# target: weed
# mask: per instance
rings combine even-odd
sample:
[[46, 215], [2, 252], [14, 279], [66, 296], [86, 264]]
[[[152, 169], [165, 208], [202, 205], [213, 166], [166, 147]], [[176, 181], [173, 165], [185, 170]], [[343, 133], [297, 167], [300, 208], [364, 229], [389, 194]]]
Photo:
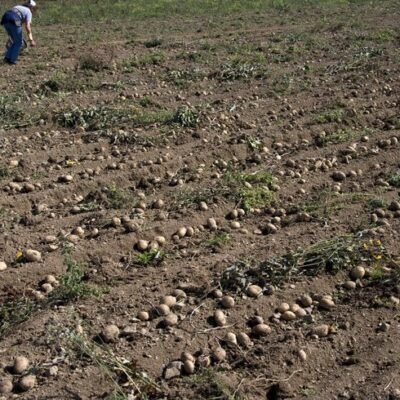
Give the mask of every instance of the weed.
[[371, 199], [369, 200], [368, 200], [366, 204], [365, 203], [366, 208], [371, 210], [379, 208], [381, 208], [385, 207], [385, 201], [382, 199]]
[[142, 107], [147, 108], [153, 106], [157, 107], [158, 108], [160, 107], [158, 103], [154, 102], [153, 100], [148, 97], [145, 96], [139, 100], [139, 103]]
[[131, 394], [137, 400], [146, 400], [148, 395], [155, 395], [159, 390], [157, 384], [150, 379], [146, 374], [139, 371], [136, 366], [135, 363], [117, 355], [107, 346], [103, 344], [99, 344], [89, 339], [86, 335], [77, 333], [75, 330], [58, 324], [52, 325], [48, 330], [49, 334], [48, 340], [55, 343], [58, 347], [61, 344], [70, 359], [74, 359], [91, 364], [97, 367], [107, 380], [111, 382], [114, 388], [112, 392], [108, 395], [107, 399], [111, 400], [124, 400], [129, 398], [127, 394]]
[[268, 206], [275, 200], [274, 185], [276, 180], [269, 172], [261, 171], [253, 173], [234, 173], [228, 172], [226, 178], [233, 192], [234, 196], [244, 210], [249, 211], [254, 208], [258, 208]]
[[66, 273], [61, 278], [59, 282], [59, 286], [52, 292], [48, 302], [53, 303], [64, 303], [88, 297], [97, 297], [101, 295], [102, 291], [97, 287], [89, 284], [85, 282], [85, 275], [86, 265], [69, 259], [66, 260], [67, 269]]
[[146, 48], [152, 48], [157, 47], [162, 45], [162, 40], [158, 38], [155, 38], [145, 42], [144, 44]]
[[[332, 133], [329, 133], [324, 136], [316, 136], [316, 144], [319, 146], [325, 146], [331, 144], [336, 144], [348, 142], [348, 141], [357, 139], [364, 135], [373, 133], [367, 129], [361, 131], [357, 131], [352, 129], [341, 129]], [[319, 117], [321, 121], [326, 120], [320, 115]], [[325, 123], [324, 121], [320, 123]]]
[[125, 59], [122, 63], [122, 67], [128, 72], [130, 72], [132, 68], [136, 68], [148, 66], [153, 65], [160, 65], [165, 61], [165, 56], [163, 52], [156, 51], [140, 56], [136, 56], [132, 58]]
[[0, 307], [0, 337], [3, 337], [12, 328], [16, 325], [25, 321], [29, 319], [36, 310], [37, 309], [37, 305], [34, 300], [27, 297], [22, 297], [22, 298], [3, 303]]
[[199, 124], [200, 120], [199, 114], [194, 108], [186, 106], [183, 106], [178, 108], [178, 109], [173, 117], [172, 121], [179, 124], [184, 127], [195, 127]]
[[352, 204], [362, 203], [369, 199], [372, 195], [368, 193], [336, 193], [329, 189], [321, 189], [311, 196], [309, 200], [300, 206], [300, 209], [304, 212], [311, 213], [320, 217], [321, 218], [328, 218], [346, 207], [349, 203]]
[[115, 185], [112, 185], [107, 187], [105, 191], [108, 201], [109, 207], [113, 209], [119, 209], [125, 207], [127, 203], [131, 204], [131, 200], [132, 200], [126, 193], [123, 189], [119, 188]]
[[242, 392], [236, 388], [231, 386], [227, 380], [225, 379], [223, 374], [210, 368], [205, 368], [200, 370], [197, 374], [190, 376], [184, 378], [184, 382], [188, 383], [191, 387], [195, 386], [196, 393], [195, 398], [199, 400], [246, 400], [247, 398]]
[[319, 242], [307, 248], [300, 248], [295, 251], [279, 257], [272, 257], [254, 266], [248, 264], [241, 261], [235, 263], [225, 270], [219, 283], [223, 289], [227, 290], [240, 291], [244, 289], [251, 283], [256, 283], [261, 286], [279, 286], [283, 283], [304, 275], [314, 276], [324, 271], [331, 273], [336, 273], [341, 270], [357, 265], [363, 262], [369, 265], [376, 265], [377, 261], [383, 262], [389, 259], [389, 256], [381, 243], [368, 241], [357, 235], [343, 235]]
[[10, 171], [8, 167], [6, 166], [0, 165], [0, 179], [10, 176]]
[[345, 117], [345, 113], [344, 109], [338, 108], [337, 109], [329, 110], [324, 112], [320, 114], [315, 117], [315, 122], [320, 124], [331, 123], [340, 123], [342, 122], [344, 117]]
[[165, 253], [163, 251], [159, 250], [151, 250], [139, 254], [134, 261], [134, 265], [135, 264], [146, 267], [152, 265], [156, 265], [163, 261], [165, 257]]
[[[93, 131], [120, 128], [127, 126], [145, 126], [155, 124], [169, 124], [182, 115], [178, 112], [174, 114], [168, 111], [162, 110], [154, 112], [146, 112], [131, 108], [115, 108], [103, 106], [95, 107], [82, 108], [76, 107], [70, 111], [57, 114], [55, 118], [59, 125], [66, 128], [76, 128], [80, 127], [87, 131]], [[183, 124], [185, 121], [185, 113], [181, 116]]]
[[95, 72], [99, 72], [101, 71], [109, 68], [109, 63], [104, 61], [104, 60], [97, 56], [91, 54], [81, 55], [78, 61], [78, 68], [82, 70], [87, 70]]
[[4, 96], [0, 96], [0, 126], [5, 129], [21, 128], [35, 125], [39, 122], [40, 116], [30, 110], [24, 109], [21, 104], [21, 99], [17, 98], [13, 98]]
[[250, 150], [254, 151], [256, 150], [260, 150], [263, 145], [263, 142], [259, 139], [250, 135], [244, 134], [240, 139], [245, 141]]
[[219, 71], [216, 74], [212, 75], [218, 79], [218, 80], [223, 81], [248, 80], [256, 76], [259, 70], [259, 66], [256, 64], [252, 64], [245, 62], [236, 61], [232, 62], [229, 62], [222, 65]]
[[231, 240], [231, 236], [229, 234], [222, 232], [224, 233], [216, 233], [214, 237], [207, 242], [207, 245], [210, 247], [216, 247], [220, 248], [228, 244]]
[[168, 71], [167, 77], [166, 80], [181, 88], [186, 87], [187, 87], [190, 82], [193, 82], [199, 79], [202, 75], [201, 71], [197, 69], [189, 69], [185, 70], [172, 70]]
[[397, 172], [390, 175], [389, 176], [387, 180], [390, 185], [397, 188], [400, 188], [400, 172]]

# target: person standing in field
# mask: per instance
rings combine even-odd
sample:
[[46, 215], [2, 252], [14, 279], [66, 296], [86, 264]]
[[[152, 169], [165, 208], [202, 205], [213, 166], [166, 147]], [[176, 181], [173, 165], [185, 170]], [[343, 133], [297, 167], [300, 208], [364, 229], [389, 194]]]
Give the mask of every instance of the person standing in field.
[[25, 26], [31, 46], [37, 46], [33, 38], [32, 30], [31, 26], [33, 13], [36, 11], [36, 2], [33, 0], [29, 0], [22, 5], [15, 6], [4, 14], [1, 20], [1, 25], [3, 25], [12, 42], [5, 55], [4, 62], [11, 65], [15, 65], [17, 61], [23, 45], [23, 31], [22, 27]]

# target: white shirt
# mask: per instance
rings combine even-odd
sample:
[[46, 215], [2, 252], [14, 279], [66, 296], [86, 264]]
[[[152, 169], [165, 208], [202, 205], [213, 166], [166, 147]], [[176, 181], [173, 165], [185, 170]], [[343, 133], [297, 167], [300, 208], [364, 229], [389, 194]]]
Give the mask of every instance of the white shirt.
[[23, 18], [22, 22], [25, 23], [30, 23], [32, 20], [32, 13], [30, 9], [27, 7], [18, 5], [14, 7], [13, 6], [13, 10], [17, 10], [22, 16]]

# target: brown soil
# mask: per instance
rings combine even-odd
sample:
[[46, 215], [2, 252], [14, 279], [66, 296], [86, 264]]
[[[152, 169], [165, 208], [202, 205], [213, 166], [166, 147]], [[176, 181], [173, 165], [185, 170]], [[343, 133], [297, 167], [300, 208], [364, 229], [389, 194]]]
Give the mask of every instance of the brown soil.
[[[46, 39], [55, 28], [38, 28], [39, 47], [25, 52], [16, 68], [1, 66], [0, 91], [19, 98], [27, 114], [41, 117], [21, 128], [3, 127], [0, 136], [0, 259], [9, 266], [1, 273], [1, 348], [2, 376], [18, 380], [8, 369], [15, 355], [26, 355], [31, 361], [30, 372], [37, 376], [36, 386], [25, 394], [17, 391], [3, 398], [38, 399], [125, 399], [111, 396], [115, 387], [144, 399], [400, 399], [399, 351], [400, 340], [398, 251], [400, 220], [399, 215], [400, 155], [399, 8], [363, 6], [326, 10], [325, 19], [309, 10], [300, 15], [290, 13], [226, 17], [220, 21], [186, 20], [150, 21], [134, 27], [124, 26], [99, 38], [95, 29], [91, 40], [76, 38], [74, 29], [65, 29], [54, 42]], [[279, 285], [255, 276], [248, 281], [265, 287], [264, 295], [252, 300], [234, 286], [220, 287], [225, 270], [239, 261], [258, 269], [261, 263], [347, 234], [364, 257], [356, 261], [370, 272], [351, 291], [343, 288], [354, 262], [342, 264], [336, 257], [313, 276], [296, 270], [290, 276], [281, 271]], [[161, 115], [163, 110], [173, 112], [185, 104], [200, 113], [197, 126], [115, 120], [111, 126], [92, 129], [62, 127], [56, 117], [74, 108], [107, 107]], [[69, 259], [86, 266], [82, 282], [102, 289], [100, 296], [57, 299], [58, 289], [40, 301], [34, 297], [46, 275], [65, 276]], [[238, 177], [257, 172], [268, 173], [276, 179], [268, 191], [273, 197], [270, 203], [251, 205], [239, 219], [241, 229], [234, 229], [226, 216], [231, 210], [243, 207], [243, 183]], [[164, 380], [165, 368], [185, 351], [195, 355], [211, 353], [219, 344], [228, 352], [225, 361], [196, 369], [195, 374]], [[133, 332], [105, 346], [108, 352], [100, 367], [91, 353], [74, 347], [69, 338], [79, 325], [85, 343], [99, 343], [98, 335], [108, 323]], [[137, 319], [138, 311], [149, 311], [165, 296], [180, 288], [186, 293], [176, 327], [164, 328], [161, 316], [142, 323]], [[275, 311], [282, 302], [295, 303], [303, 293], [315, 296], [308, 317], [285, 323]], [[139, 239], [153, 240], [158, 234], [167, 238], [159, 258], [145, 266], [135, 245]], [[227, 311], [227, 326], [218, 328], [211, 317], [220, 306], [213, 292], [217, 287], [235, 298], [236, 305]], [[252, 337], [249, 322], [255, 316], [261, 316], [273, 331], [266, 337]], [[227, 332], [250, 334], [254, 345], [247, 349], [224, 341]], [[134, 363], [132, 375], [142, 394], [113, 365], [116, 358]], [[23, 323], [15, 320], [22, 306], [15, 303], [19, 299], [30, 299], [36, 307]], [[112, 218], [128, 216], [139, 226], [136, 232], [126, 232], [122, 226], [113, 227]], [[42, 253], [42, 262], [26, 262], [16, 253], [32, 248]], [[318, 308], [318, 295], [332, 295], [335, 305], [330, 311]], [[329, 324], [330, 335], [319, 338], [311, 333], [315, 325]], [[194, 236], [173, 239], [179, 227], [194, 227]], [[83, 227], [84, 237], [69, 245], [71, 234], [76, 227]], [[144, 386], [135, 374], [144, 372], [158, 388]], [[333, 176], [338, 170], [346, 175], [338, 188]], [[206, 221], [211, 217], [217, 220], [218, 230], [208, 229]], [[49, 234], [56, 237], [54, 250], [44, 240]], [[151, 206], [158, 198], [166, 203], [161, 211]], [[145, 47], [156, 37], [163, 38], [157, 47]], [[59, 176], [73, 175], [70, 183], [59, 182]], [[278, 227], [275, 233], [266, 232], [269, 222]], [[199, 202], [205, 200], [209, 210], [199, 211]], [[11, 303], [15, 307], [8, 318], [4, 311]], [[298, 356], [302, 348], [308, 356], [304, 362]], [[48, 376], [51, 366], [58, 366], [57, 374]], [[99, 234], [89, 237], [95, 227]], [[13, 323], [5, 329], [6, 318]]]

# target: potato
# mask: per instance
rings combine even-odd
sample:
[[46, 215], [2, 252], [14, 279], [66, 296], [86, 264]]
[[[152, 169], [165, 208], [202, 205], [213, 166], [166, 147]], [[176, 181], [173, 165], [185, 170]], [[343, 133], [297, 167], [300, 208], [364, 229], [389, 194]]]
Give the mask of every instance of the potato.
[[23, 256], [26, 261], [31, 262], [40, 262], [42, 259], [41, 253], [39, 251], [31, 249], [27, 249], [24, 253]]
[[218, 362], [222, 362], [226, 357], [226, 351], [221, 347], [217, 347], [217, 348], [213, 350], [212, 355], [213, 360], [218, 363]]
[[262, 289], [260, 286], [256, 285], [250, 285], [247, 289], [247, 291], [246, 292], [249, 297], [251, 297], [255, 298], [261, 295], [263, 290]]
[[227, 322], [225, 314], [220, 310], [216, 310], [214, 314], [214, 320], [216, 325], [218, 326], [222, 326], [226, 325]]
[[176, 304], [177, 301], [175, 297], [173, 296], [167, 295], [169, 296], [163, 296], [160, 300], [160, 304], [164, 304], [168, 306], [169, 307], [171, 307]]
[[225, 296], [220, 300], [221, 304], [224, 308], [229, 309], [235, 306], [235, 302], [233, 298], [234, 297], [229, 296]]
[[149, 319], [149, 313], [145, 311], [140, 311], [137, 316], [139, 320], [144, 321], [148, 321]]
[[365, 268], [361, 266], [355, 266], [350, 272], [350, 277], [354, 280], [362, 279], [364, 277], [365, 273]]
[[252, 332], [255, 336], [265, 336], [269, 335], [272, 331], [272, 330], [269, 325], [265, 324], [258, 324], [253, 327]]
[[3, 394], [7, 394], [12, 392], [13, 388], [13, 384], [11, 379], [5, 378], [0, 378], [0, 393]]
[[277, 309], [279, 313], [283, 314], [288, 311], [290, 310], [290, 305], [287, 303], [281, 303], [278, 307]]
[[29, 366], [30, 362], [29, 362], [28, 358], [27, 358], [23, 356], [18, 356], [14, 359], [13, 368], [14, 373], [19, 374], [24, 373], [22, 372], [26, 371]]
[[20, 380], [18, 385], [20, 390], [25, 392], [31, 389], [35, 386], [36, 382], [36, 376], [32, 375], [27, 375], [23, 377]]
[[194, 373], [195, 371], [195, 363], [191, 360], [185, 360], [183, 365], [183, 369], [186, 374], [190, 375]]

